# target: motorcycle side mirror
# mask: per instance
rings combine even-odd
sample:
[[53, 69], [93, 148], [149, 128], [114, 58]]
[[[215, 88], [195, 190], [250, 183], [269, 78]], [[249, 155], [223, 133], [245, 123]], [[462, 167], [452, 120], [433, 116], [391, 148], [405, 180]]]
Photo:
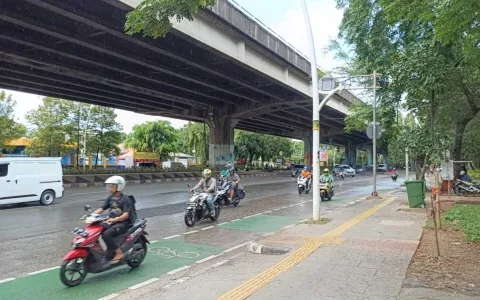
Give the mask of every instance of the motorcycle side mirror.
[[192, 186], [190, 184], [186, 184], [188, 185], [186, 186], [190, 188]]
[[90, 211], [91, 210], [91, 206], [89, 205], [85, 205], [84, 208], [85, 211]]

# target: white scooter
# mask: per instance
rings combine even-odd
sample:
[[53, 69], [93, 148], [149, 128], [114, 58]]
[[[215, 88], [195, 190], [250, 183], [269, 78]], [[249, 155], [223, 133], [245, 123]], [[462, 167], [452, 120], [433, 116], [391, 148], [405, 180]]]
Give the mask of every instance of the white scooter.
[[[299, 194], [303, 194], [301, 193], [305, 192], [305, 194], [308, 194], [311, 188], [311, 180], [308, 179], [310, 178], [299, 176], [297, 179], [298, 190]], [[308, 185], [307, 183], [308, 180]]]

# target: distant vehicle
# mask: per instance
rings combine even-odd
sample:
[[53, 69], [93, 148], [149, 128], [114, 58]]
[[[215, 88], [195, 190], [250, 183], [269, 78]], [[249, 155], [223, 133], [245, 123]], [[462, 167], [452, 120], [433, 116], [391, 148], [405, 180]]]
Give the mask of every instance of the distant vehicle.
[[356, 173], [355, 168], [354, 170], [351, 166], [347, 165], [341, 165], [340, 168], [343, 169], [343, 172], [345, 176], [348, 176], [355, 177]]
[[305, 166], [301, 164], [294, 164], [292, 165], [291, 166], [291, 177], [295, 177], [296, 175], [300, 174], [301, 170], [303, 170], [303, 169]]
[[377, 169], [377, 171], [381, 171], [386, 172], [388, 171], [387, 165], [385, 164], [378, 164]]
[[63, 172], [60, 157], [56, 158], [42, 158], [20, 157], [4, 157], [0, 159], [0, 205], [7, 204], [21, 203], [38, 201], [43, 205], [51, 205], [58, 198], [63, 197], [64, 190], [63, 183]]
[[365, 168], [363, 166], [359, 165], [358, 164], [355, 168], [356, 173], [359, 174], [365, 174], [366, 172]]

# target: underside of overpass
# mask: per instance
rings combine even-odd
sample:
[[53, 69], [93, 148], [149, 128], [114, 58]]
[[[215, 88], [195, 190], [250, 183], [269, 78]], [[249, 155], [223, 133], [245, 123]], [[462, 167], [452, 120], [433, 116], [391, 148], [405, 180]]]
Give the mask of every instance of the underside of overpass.
[[[312, 103], [305, 95], [205, 45], [194, 41], [177, 30], [173, 30], [164, 38], [153, 40], [139, 36], [129, 37], [122, 32], [128, 8], [114, 0], [2, 0], [0, 6], [0, 88], [100, 105], [147, 114], [208, 123], [215, 133], [209, 143], [225, 149], [211, 149], [211, 151], [233, 152], [233, 128], [300, 139], [308, 138], [311, 127]], [[326, 108], [321, 113], [322, 142], [345, 145], [349, 142], [355, 144], [366, 143], [366, 138], [363, 133], [343, 133], [345, 115], [337, 110]], [[217, 25], [238, 35], [230, 25], [209, 11], [201, 11], [203, 17], [214, 19]], [[308, 73], [292, 68], [289, 72], [296, 72], [308, 81]]]

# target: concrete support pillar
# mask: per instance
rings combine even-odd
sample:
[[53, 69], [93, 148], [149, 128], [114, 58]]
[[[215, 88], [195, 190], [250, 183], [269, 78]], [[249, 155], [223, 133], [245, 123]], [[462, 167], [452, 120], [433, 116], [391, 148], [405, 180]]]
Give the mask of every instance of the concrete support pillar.
[[346, 147], [346, 163], [349, 165], [355, 165], [356, 163], [357, 150], [356, 146], [352, 145], [351, 141], [350, 143], [349, 141]]
[[372, 165], [373, 163], [373, 148], [370, 144], [369, 147], [368, 145], [366, 149], [368, 160], [368, 165]]
[[310, 133], [305, 133], [305, 135], [303, 135], [302, 139], [304, 142], [304, 163], [309, 166], [311, 166], [313, 162], [312, 152], [313, 146], [313, 137], [312, 132], [308, 132]]
[[229, 162], [234, 162], [235, 159], [234, 154], [234, 129], [239, 120], [232, 119], [225, 112], [215, 108], [216, 109], [212, 109], [213, 117], [210, 115], [207, 121], [209, 128], [209, 166], [212, 170], [221, 168], [222, 167]]

